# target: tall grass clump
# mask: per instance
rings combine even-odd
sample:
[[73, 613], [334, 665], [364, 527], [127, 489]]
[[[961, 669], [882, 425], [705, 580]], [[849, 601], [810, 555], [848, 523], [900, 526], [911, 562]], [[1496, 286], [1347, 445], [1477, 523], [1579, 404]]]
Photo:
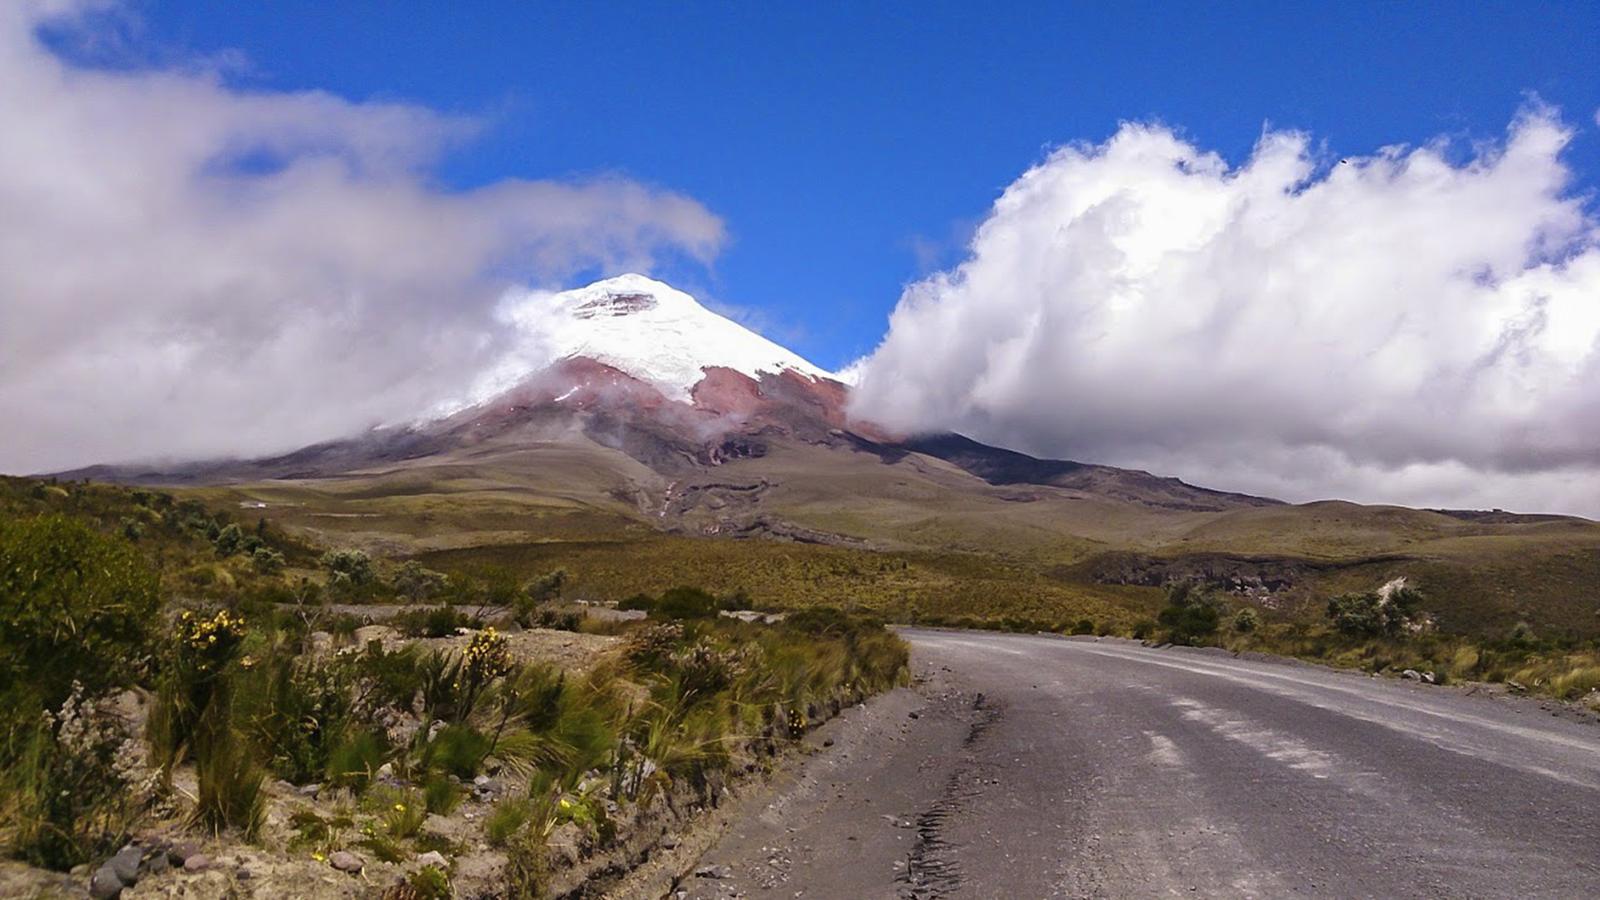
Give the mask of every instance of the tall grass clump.
[[156, 631], [159, 600], [156, 576], [125, 538], [104, 535], [59, 514], [0, 520], [0, 840], [8, 854], [48, 868], [66, 869], [118, 847], [159, 787], [146, 777], [144, 751], [112, 707], [113, 694], [140, 681], [147, 674]]

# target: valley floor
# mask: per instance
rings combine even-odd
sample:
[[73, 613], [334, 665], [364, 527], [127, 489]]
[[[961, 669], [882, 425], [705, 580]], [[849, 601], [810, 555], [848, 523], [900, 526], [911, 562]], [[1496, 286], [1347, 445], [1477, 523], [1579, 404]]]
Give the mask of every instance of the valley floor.
[[762, 799], [747, 804], [683, 885], [689, 897], [1026, 897], [1307, 896], [1573, 897], [1600, 895], [1600, 865], [1590, 839], [1600, 831], [1600, 728], [1529, 700], [1379, 679], [1283, 661], [1246, 661], [1212, 651], [1149, 648], [1123, 641], [907, 629], [918, 683], [858, 707], [812, 736], [820, 750]]

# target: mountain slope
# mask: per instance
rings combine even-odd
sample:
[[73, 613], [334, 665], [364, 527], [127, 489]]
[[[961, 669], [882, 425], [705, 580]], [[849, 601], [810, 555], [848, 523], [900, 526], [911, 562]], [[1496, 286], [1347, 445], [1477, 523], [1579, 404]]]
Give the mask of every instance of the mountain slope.
[[[1437, 512], [1337, 503], [1290, 505], [1110, 466], [1036, 458], [955, 435], [897, 436], [847, 415], [848, 385], [659, 282], [628, 275], [574, 291], [533, 297], [520, 309], [522, 341], [468, 395], [417, 420], [269, 458], [169, 466], [95, 467], [69, 476], [186, 486], [208, 499], [245, 504], [281, 525], [392, 555], [417, 556], [440, 566], [569, 567], [599, 597], [661, 588], [651, 580], [751, 591], [788, 604], [819, 598], [950, 616], [977, 610], [1049, 618], [1078, 614], [1123, 620], [1148, 615], [1162, 584], [1195, 578], [1314, 616], [1328, 591], [1368, 588], [1401, 574], [1440, 590], [1440, 602], [1475, 627], [1503, 629], [1520, 619], [1582, 635], [1599, 630], [1586, 585], [1600, 581], [1600, 526], [1579, 519]], [[775, 540], [708, 543], [705, 537]]]

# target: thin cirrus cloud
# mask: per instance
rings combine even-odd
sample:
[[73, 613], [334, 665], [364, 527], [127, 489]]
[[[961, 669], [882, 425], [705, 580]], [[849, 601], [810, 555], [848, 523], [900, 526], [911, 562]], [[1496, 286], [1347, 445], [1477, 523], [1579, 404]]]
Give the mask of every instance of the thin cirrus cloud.
[[1502, 141], [1463, 148], [1442, 139], [1421, 147], [1386, 147], [1366, 156], [1324, 160], [1305, 133], [1268, 130], [1242, 165], [1233, 166], [1162, 125], [1125, 124], [1104, 144], [1062, 147], [1007, 188], [978, 229], [963, 263], [907, 287], [882, 344], [858, 366], [857, 413], [907, 431], [949, 427], [1038, 453], [1147, 468], [1209, 485], [1302, 500], [1335, 496], [1366, 501], [1600, 513], [1600, 226], [1560, 157], [1574, 133], [1557, 112], [1533, 103], [1511, 125]]
[[722, 221], [690, 198], [614, 176], [581, 181], [508, 180], [455, 192], [436, 186], [428, 170], [440, 154], [470, 138], [478, 123], [407, 104], [354, 102], [325, 93], [243, 90], [192, 64], [112, 70], [75, 65], [47, 47], [40, 27], [74, 29], [92, 45], [107, 3], [25, 2], [0, 6], [0, 265], [0, 414], [8, 433], [0, 448], [0, 472], [30, 472], [108, 461], [260, 454], [345, 434], [422, 410], [465, 385], [498, 349], [494, 305], [511, 283], [554, 283], [586, 268], [648, 269], [662, 253], [709, 262], [724, 240]]

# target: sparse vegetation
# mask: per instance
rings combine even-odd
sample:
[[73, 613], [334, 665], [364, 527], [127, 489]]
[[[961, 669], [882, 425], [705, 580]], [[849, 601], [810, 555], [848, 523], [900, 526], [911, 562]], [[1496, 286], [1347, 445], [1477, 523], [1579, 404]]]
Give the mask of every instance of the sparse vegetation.
[[[452, 854], [459, 845], [422, 827], [426, 817], [480, 804], [482, 833], [507, 854], [506, 892], [542, 890], [553, 864], [545, 843], [555, 829], [581, 835], [586, 851], [607, 845], [633, 805], [707, 803], [733, 771], [761, 767], [781, 746], [845, 705], [898, 683], [906, 671], [906, 648], [878, 620], [1079, 634], [1108, 634], [1290, 654], [1373, 671], [1417, 670], [1444, 679], [1498, 681], [1532, 693], [1577, 700], [1597, 696], [1600, 656], [1592, 636], [1553, 622], [1534, 604], [1506, 615], [1450, 606], [1456, 583], [1419, 564], [1428, 593], [1371, 591], [1396, 573], [1380, 566], [1327, 577], [1330, 588], [1292, 603], [1254, 603], [1200, 581], [1171, 588], [1095, 583], [1060, 559], [925, 548], [877, 552], [861, 548], [626, 532], [596, 517], [538, 523], [559, 539], [433, 551], [399, 562], [351, 550], [315, 548], [266, 521], [237, 521], [188, 498], [99, 486], [0, 482], [0, 579], [44, 571], [21, 592], [3, 581], [0, 672], [7, 675], [0, 837], [11, 855], [63, 869], [104, 856], [151, 816], [166, 773], [183, 768], [198, 790], [164, 799], [195, 827], [245, 836], [260, 828], [269, 778], [324, 792], [314, 811], [284, 813], [306, 854], [360, 846], [370, 859], [410, 859], [426, 847]], [[618, 651], [579, 674], [515, 655], [487, 622], [510, 632], [535, 626], [622, 636]], [[110, 704], [119, 689], [135, 686], [154, 692], [154, 710], [144, 735], [108, 729], [86, 744], [60, 726], [68, 711]], [[324, 603], [418, 602], [390, 622], [404, 639], [358, 645], [351, 636], [373, 616], [325, 607]], [[395, 897], [449, 895], [451, 870], [420, 870]], [[584, 602], [648, 611], [647, 621], [606, 623], [584, 618]], [[784, 622], [762, 626], [718, 616], [727, 609], [783, 610]], [[96, 637], [63, 646], [52, 637], [67, 617]], [[504, 792], [488, 807], [471, 781], [482, 773]], [[501, 518], [482, 527], [525, 529], [528, 522]], [[181, 595], [190, 615], [160, 602]], [[70, 804], [49, 805], [71, 783]], [[1417, 628], [1431, 614], [1442, 627]]]

